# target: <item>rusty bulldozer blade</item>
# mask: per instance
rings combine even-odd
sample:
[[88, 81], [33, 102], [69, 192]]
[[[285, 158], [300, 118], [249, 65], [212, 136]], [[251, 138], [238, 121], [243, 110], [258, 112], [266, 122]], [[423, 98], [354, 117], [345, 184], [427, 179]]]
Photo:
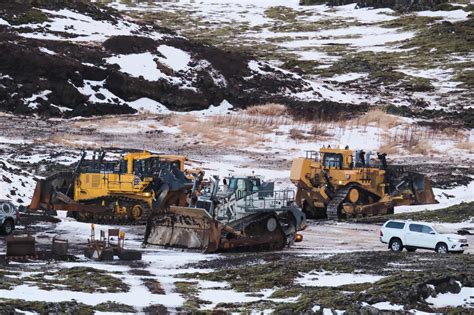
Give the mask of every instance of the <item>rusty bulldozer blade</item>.
[[425, 204], [434, 204], [439, 202], [435, 198], [434, 192], [433, 192], [431, 180], [427, 177], [423, 175], [418, 173], [414, 173], [412, 181], [415, 203], [420, 205]]
[[146, 244], [158, 245], [162, 246], [203, 250], [207, 252], [213, 252], [218, 250], [221, 231], [225, 228], [223, 224], [213, 219], [205, 209], [180, 207], [170, 207], [166, 212], [151, 219], [148, 224], [145, 238]]
[[282, 249], [286, 244], [286, 236], [276, 217], [273, 213], [260, 213], [251, 215], [226, 225], [211, 217], [205, 209], [181, 207], [174, 207], [172, 206], [164, 213], [155, 216], [150, 219], [147, 225], [145, 236], [145, 244], [205, 251], [203, 252], [209, 253], [221, 251], [275, 249]]
[[6, 257], [12, 259], [21, 259], [34, 258], [36, 257], [35, 242], [35, 238], [31, 236], [15, 236], [11, 235], [6, 238], [7, 251], [6, 252]]

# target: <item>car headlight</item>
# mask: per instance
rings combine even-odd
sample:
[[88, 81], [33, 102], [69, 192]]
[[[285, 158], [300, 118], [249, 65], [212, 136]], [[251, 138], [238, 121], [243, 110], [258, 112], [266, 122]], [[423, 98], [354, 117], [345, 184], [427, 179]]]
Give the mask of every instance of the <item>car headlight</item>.
[[448, 238], [450, 237], [447, 238], [449, 242], [458, 242], [461, 240], [454, 238]]

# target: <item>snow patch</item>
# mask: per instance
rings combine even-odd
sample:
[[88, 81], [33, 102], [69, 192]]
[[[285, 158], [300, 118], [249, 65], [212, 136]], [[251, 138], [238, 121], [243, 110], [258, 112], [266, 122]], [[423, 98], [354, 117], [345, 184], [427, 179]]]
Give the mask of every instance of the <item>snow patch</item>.
[[171, 113], [166, 106], [154, 100], [145, 97], [131, 102], [127, 102], [128, 105], [133, 108], [140, 112], [149, 113], [167, 114]]
[[193, 111], [183, 114], [189, 114], [205, 116], [212, 116], [219, 115], [228, 114], [232, 112], [233, 106], [228, 101], [224, 100], [217, 106], [212, 105], [207, 109], [203, 110]]
[[324, 271], [320, 272], [313, 271], [308, 273], [303, 274], [298, 278], [296, 279], [296, 283], [305, 286], [337, 287], [348, 284], [367, 283], [373, 283], [385, 277], [383, 276], [372, 275], [366, 274], [342, 273], [337, 274], [329, 273]]
[[31, 96], [31, 97], [24, 99], [25, 102], [27, 106], [33, 109], [36, 109], [39, 104], [36, 101], [37, 99], [48, 100], [47, 95], [53, 92], [49, 90], [45, 90], [43, 91], [38, 93]]
[[459, 10], [447, 11], [422, 11], [415, 13], [420, 16], [431, 17], [441, 17], [443, 20], [453, 22], [457, 22], [467, 20], [470, 13], [470, 12], [465, 11], [460, 9]]
[[[49, 20], [43, 23], [39, 24], [34, 23], [15, 26], [17, 28], [30, 28], [34, 30], [30, 33], [19, 33], [20, 36], [30, 38], [54, 40], [81, 41], [105, 41], [109, 36], [126, 35], [131, 35], [139, 30], [139, 26], [132, 23], [120, 21], [113, 23], [110, 21], [98, 21], [89, 16], [71, 11], [67, 9], [62, 9], [57, 11], [44, 9], [40, 10], [49, 15]], [[154, 38], [162, 38], [161, 34], [154, 33]], [[66, 33], [68, 36], [61, 36], [61, 33]]]
[[441, 293], [434, 297], [429, 296], [425, 301], [431, 304], [436, 308], [447, 307], [467, 306], [471, 305], [472, 307], [474, 292], [474, 287], [462, 287], [460, 293]]
[[346, 82], [356, 80], [362, 78], [364, 78], [368, 76], [368, 73], [346, 73], [348, 74], [343, 74], [334, 76], [330, 78], [330, 80], [340, 82]]
[[162, 45], [158, 47], [158, 51], [165, 56], [165, 58], [161, 57], [158, 58], [159, 61], [172, 69], [176, 72], [183, 71], [188, 69], [188, 65], [191, 60], [190, 54], [180, 49], [170, 46], [166, 45]]
[[44, 53], [51, 55], [56, 55], [56, 52], [50, 50], [44, 47], [40, 47], [39, 50]]
[[106, 62], [110, 64], [116, 64], [120, 66], [122, 72], [129, 74], [134, 77], [142, 77], [146, 80], [151, 81], [156, 81], [161, 78], [166, 78], [167, 76], [158, 69], [155, 60], [155, 56], [149, 52], [135, 54], [121, 55], [114, 56], [106, 59]]
[[[403, 307], [405, 306], [401, 305], [393, 304], [389, 302], [380, 302], [370, 305], [380, 310], [403, 310]], [[362, 303], [365, 304], [367, 303]]]
[[5, 20], [1, 18], [0, 19], [0, 25], [10, 26], [10, 23]]

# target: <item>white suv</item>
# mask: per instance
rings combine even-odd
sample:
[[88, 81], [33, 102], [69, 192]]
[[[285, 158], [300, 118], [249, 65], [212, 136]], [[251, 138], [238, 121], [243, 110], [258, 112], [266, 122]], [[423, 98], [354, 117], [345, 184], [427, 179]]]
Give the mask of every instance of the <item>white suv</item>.
[[405, 248], [409, 251], [414, 251], [418, 248], [429, 249], [434, 250], [439, 253], [443, 253], [454, 252], [461, 253], [468, 247], [467, 238], [454, 234], [450, 234], [441, 226], [434, 224], [423, 222], [417, 222], [409, 220], [405, 221], [397, 220], [388, 220], [382, 227], [380, 231], [380, 241], [387, 244], [391, 250], [397, 252]]

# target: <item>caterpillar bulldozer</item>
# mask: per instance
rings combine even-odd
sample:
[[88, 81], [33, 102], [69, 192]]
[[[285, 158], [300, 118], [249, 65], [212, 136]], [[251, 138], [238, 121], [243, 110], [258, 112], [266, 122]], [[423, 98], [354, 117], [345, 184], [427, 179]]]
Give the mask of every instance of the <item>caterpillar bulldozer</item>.
[[[296, 232], [303, 223], [304, 214], [294, 207], [294, 199], [278, 197], [276, 193], [265, 200], [261, 199], [260, 181], [254, 180], [255, 186], [251, 186], [252, 179], [244, 178], [244, 182], [239, 181], [239, 188], [225, 197], [217, 197], [218, 181], [214, 179], [211, 185], [205, 186], [202, 170], [185, 170], [185, 156], [159, 155], [145, 151], [128, 153], [119, 159], [105, 160], [105, 152], [95, 153], [92, 159], [87, 159], [84, 152], [73, 172], [60, 172], [44, 179], [38, 180], [28, 211], [43, 210], [53, 213], [59, 210], [67, 210], [69, 215], [82, 222], [109, 224], [146, 224], [144, 242], [146, 244], [193, 249], [208, 252], [238, 250], [280, 249], [294, 241]], [[231, 215], [224, 215], [226, 211], [231, 211]]]
[[187, 192], [193, 187], [192, 174], [186, 172], [184, 168], [185, 156], [158, 155], [146, 151], [128, 153], [120, 159], [111, 161], [105, 160], [105, 152], [94, 153], [93, 159], [87, 160], [85, 151], [73, 172], [62, 172], [38, 181], [28, 210], [46, 210], [52, 212], [59, 210], [68, 210], [68, 215], [74, 217], [79, 221], [112, 224], [145, 224], [152, 211], [159, 211], [172, 204], [177, 205], [186, 205]]
[[371, 153], [366, 153], [362, 150], [353, 151], [348, 148], [338, 148], [322, 147], [319, 152], [315, 151], [308, 151], [305, 158], [295, 158], [292, 163], [290, 179], [297, 186], [296, 201], [308, 218], [338, 220], [356, 217], [388, 214], [392, 214], [395, 206], [404, 205], [437, 203], [432, 188], [431, 181], [425, 176], [403, 166], [387, 165], [386, 154], [377, 154], [379, 160], [376, 164], [370, 160]]
[[254, 176], [232, 177], [224, 179], [224, 185], [219, 188], [219, 177], [214, 177], [210, 186], [198, 196], [194, 195], [188, 208], [172, 207], [164, 214], [158, 215], [151, 219], [147, 228], [145, 239], [146, 244], [197, 249], [203, 249], [207, 252], [242, 250], [279, 250], [299, 240], [297, 232], [305, 227], [305, 214], [295, 206], [294, 191], [274, 191], [274, 183], [264, 183], [261, 178]]

